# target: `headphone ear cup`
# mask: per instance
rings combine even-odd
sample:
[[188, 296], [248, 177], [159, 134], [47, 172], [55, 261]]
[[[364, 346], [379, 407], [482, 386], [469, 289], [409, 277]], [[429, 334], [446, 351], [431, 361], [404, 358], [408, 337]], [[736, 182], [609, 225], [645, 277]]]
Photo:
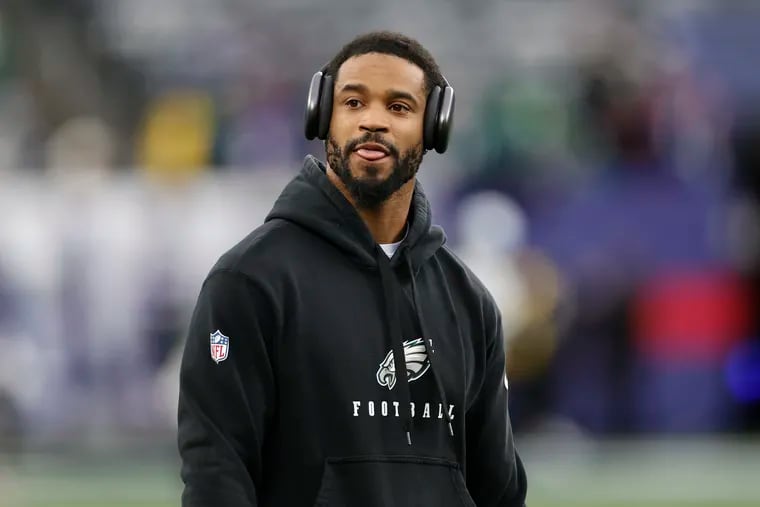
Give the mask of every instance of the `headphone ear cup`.
[[451, 86], [446, 86], [441, 100], [440, 108], [436, 124], [435, 145], [435, 150], [439, 153], [444, 153], [447, 148], [453, 124], [455, 100], [454, 90]]
[[321, 140], [326, 140], [328, 133], [332, 114], [333, 104], [333, 77], [328, 75], [323, 77], [319, 110], [318, 133], [318, 138]]
[[314, 74], [310, 83], [304, 117], [304, 130], [305, 136], [308, 140], [312, 140], [317, 136], [318, 132], [320, 101], [322, 90], [323, 73], [320, 71]]
[[434, 149], [436, 142], [436, 134], [437, 122], [441, 92], [441, 89], [437, 84], [429, 93], [426, 105], [423, 128], [423, 146], [425, 150], [429, 150]]

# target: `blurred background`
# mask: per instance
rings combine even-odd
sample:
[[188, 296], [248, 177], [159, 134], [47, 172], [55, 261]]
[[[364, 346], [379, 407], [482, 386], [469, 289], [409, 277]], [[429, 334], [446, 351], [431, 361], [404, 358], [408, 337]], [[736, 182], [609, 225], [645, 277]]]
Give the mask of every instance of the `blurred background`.
[[760, 506], [760, 70], [760, 2], [712, 0], [587, 1], [413, 0], [375, 2], [292, 0], [5, 0], [0, 3], [0, 507], [177, 506], [180, 487], [175, 441], [178, 360], [190, 314], [202, 281], [215, 259], [261, 222], [284, 184], [297, 173], [307, 152], [323, 158], [323, 147], [302, 137], [303, 108], [310, 76], [355, 34], [374, 29], [395, 29], [417, 38], [433, 53], [458, 94], [455, 130], [447, 155], [428, 154], [419, 174], [450, 243], [484, 281], [502, 306], [507, 344], [511, 410], [518, 445], [529, 472], [531, 506]]

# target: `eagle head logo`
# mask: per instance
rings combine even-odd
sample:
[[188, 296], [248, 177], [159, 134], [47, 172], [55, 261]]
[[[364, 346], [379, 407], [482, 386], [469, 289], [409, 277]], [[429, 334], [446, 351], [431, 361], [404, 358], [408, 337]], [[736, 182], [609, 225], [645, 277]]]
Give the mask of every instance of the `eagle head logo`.
[[[416, 338], [416, 339], [405, 341], [403, 345], [407, 371], [408, 381], [411, 382], [420, 378], [429, 369], [430, 364], [425, 345], [422, 338]], [[376, 378], [379, 384], [386, 387], [391, 391], [395, 385], [397, 380], [393, 353], [392, 349], [380, 364], [380, 366], [376, 374]]]

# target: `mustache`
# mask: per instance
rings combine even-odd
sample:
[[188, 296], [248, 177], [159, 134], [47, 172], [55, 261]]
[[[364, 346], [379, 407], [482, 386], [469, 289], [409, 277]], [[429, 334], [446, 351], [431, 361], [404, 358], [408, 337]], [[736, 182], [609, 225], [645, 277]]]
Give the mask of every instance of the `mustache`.
[[390, 155], [398, 159], [399, 156], [399, 151], [393, 144], [382, 138], [380, 134], [371, 132], [367, 132], [361, 137], [348, 141], [345, 146], [345, 153], [347, 154], [355, 151], [356, 147], [365, 143], [376, 143], [381, 145], [387, 149]]

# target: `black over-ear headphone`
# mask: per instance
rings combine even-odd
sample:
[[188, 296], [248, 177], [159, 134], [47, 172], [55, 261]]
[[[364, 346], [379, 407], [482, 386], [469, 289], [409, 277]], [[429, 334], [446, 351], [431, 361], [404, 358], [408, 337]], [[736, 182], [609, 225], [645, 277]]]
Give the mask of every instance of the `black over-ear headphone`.
[[[443, 89], [437, 84], [429, 93], [426, 105], [423, 130], [423, 145], [425, 150], [435, 149], [439, 154], [446, 151], [452, 126], [455, 100], [454, 91], [444, 76], [445, 85]], [[308, 140], [316, 138], [323, 140], [327, 138], [332, 112], [334, 81], [333, 76], [327, 75], [326, 66], [312, 76], [305, 111], [305, 135]]]

